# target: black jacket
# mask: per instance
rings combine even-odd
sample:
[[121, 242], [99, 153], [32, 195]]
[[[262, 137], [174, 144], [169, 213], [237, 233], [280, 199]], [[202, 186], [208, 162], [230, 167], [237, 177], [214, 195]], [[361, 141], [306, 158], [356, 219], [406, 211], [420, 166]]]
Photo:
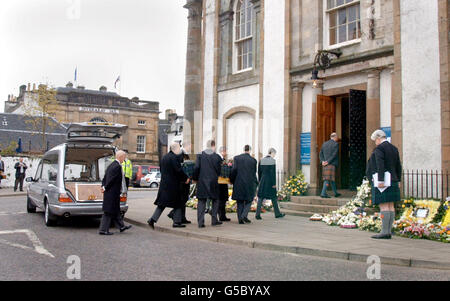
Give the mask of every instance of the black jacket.
[[181, 208], [184, 204], [182, 191], [181, 187], [181, 183], [186, 182], [188, 177], [183, 171], [180, 161], [180, 158], [171, 151], [163, 157], [160, 164], [161, 176], [161, 180], [159, 189], [157, 197], [154, 204], [160, 206], [174, 208]]
[[388, 170], [391, 174], [391, 182], [401, 182], [402, 168], [399, 153], [397, 148], [393, 145], [387, 141], [377, 146], [373, 152], [369, 160], [366, 171], [366, 175], [368, 179], [372, 182], [373, 178], [372, 179], [373, 174], [378, 173], [378, 181], [384, 181], [384, 173]]
[[105, 190], [103, 197], [103, 212], [111, 214], [116, 214], [120, 213], [120, 199], [122, 184], [122, 166], [115, 159], [108, 167], [105, 173], [105, 175], [102, 181], [102, 185]]
[[248, 154], [246, 153], [234, 157], [233, 166], [231, 173], [230, 178], [231, 183], [233, 183], [233, 190], [232, 199], [238, 201], [251, 201], [255, 196], [256, 189], [258, 182], [256, 177], [257, 161]]
[[[181, 195], [182, 202], [187, 202], [189, 198], [190, 186], [190, 182], [189, 184], [185, 184], [185, 182], [181, 182], [183, 183], [180, 183]], [[189, 160], [190, 158], [188, 154], [187, 155], [184, 151], [179, 155], [177, 156], [180, 162], [180, 164], [183, 164], [185, 160]]]
[[208, 199], [219, 200], [219, 189], [218, 178], [221, 172], [221, 168], [222, 158], [218, 154], [211, 151], [203, 151], [201, 154], [197, 155], [196, 165], [194, 171], [194, 178], [197, 182], [197, 198], [202, 199]]
[[337, 167], [339, 162], [339, 144], [335, 141], [331, 139], [330, 139], [323, 144], [319, 155], [321, 163], [322, 162], [327, 161], [328, 163]]
[[276, 162], [271, 156], [267, 156], [261, 160], [258, 165], [258, 177], [259, 181], [258, 196], [259, 198], [270, 199], [277, 197], [277, 193], [276, 188], [272, 187], [276, 185]]
[[[15, 175], [17, 179], [19, 177], [21, 173], [20, 172], [20, 168], [19, 163], [21, 162], [17, 162], [14, 167], [16, 170], [16, 172]], [[27, 173], [26, 172], [27, 167], [25, 163], [22, 163], [26, 166], [23, 167], [23, 174]]]
[[0, 171], [2, 172], [6, 171], [5, 170], [4, 171], [5, 167], [4, 161], [0, 160]]
[[[228, 200], [229, 196], [229, 191], [228, 184], [219, 184], [219, 200], [225, 202]], [[227, 161], [221, 157], [222, 160], [221, 165], [227, 165]]]

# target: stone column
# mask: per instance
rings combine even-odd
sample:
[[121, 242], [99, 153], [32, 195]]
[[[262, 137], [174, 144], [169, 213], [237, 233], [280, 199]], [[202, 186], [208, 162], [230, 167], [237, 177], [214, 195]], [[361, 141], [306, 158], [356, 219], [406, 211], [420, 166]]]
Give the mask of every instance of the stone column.
[[366, 107], [366, 149], [367, 161], [374, 150], [375, 145], [371, 139], [370, 136], [374, 131], [380, 128], [380, 75], [381, 69], [373, 69], [368, 72], [367, 92]]
[[201, 57], [202, 51], [202, 35], [201, 31], [202, 25], [202, 0], [188, 0], [184, 8], [188, 9], [189, 13], [188, 18], [188, 32], [187, 47], [186, 62], [185, 85], [184, 114], [183, 141], [191, 144], [192, 153], [196, 153], [196, 148], [201, 147], [201, 141], [197, 141], [201, 137], [195, 137], [194, 131], [195, 129], [195, 122], [202, 122], [202, 120], [195, 120], [194, 115], [196, 111], [202, 111], [201, 104], [201, 83], [202, 61]]
[[289, 145], [289, 174], [294, 175], [300, 168], [300, 135], [302, 132], [302, 97], [303, 89], [306, 83], [291, 83], [291, 93], [292, 97], [290, 111], [290, 120]]
[[312, 88], [312, 102], [311, 125], [311, 152], [310, 175], [310, 182], [309, 193], [313, 195], [318, 195], [320, 191], [318, 175], [319, 159], [319, 151], [317, 143], [317, 96], [323, 94], [323, 84], [319, 83], [316, 88]]

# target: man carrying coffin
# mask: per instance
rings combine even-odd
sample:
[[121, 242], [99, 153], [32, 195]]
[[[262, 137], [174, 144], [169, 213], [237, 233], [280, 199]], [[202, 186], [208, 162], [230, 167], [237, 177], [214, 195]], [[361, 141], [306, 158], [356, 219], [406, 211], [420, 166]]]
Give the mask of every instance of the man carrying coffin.
[[163, 157], [160, 164], [161, 174], [161, 181], [156, 200], [154, 204], [157, 205], [153, 215], [147, 222], [152, 229], [154, 229], [154, 225], [158, 220], [166, 207], [172, 208], [174, 209], [173, 218], [173, 227], [186, 227], [182, 222], [182, 208], [185, 204], [182, 197], [181, 183], [189, 184], [189, 179], [183, 171], [180, 161], [179, 155], [181, 154], [181, 148], [179, 143], [175, 142], [170, 145], [170, 152]]

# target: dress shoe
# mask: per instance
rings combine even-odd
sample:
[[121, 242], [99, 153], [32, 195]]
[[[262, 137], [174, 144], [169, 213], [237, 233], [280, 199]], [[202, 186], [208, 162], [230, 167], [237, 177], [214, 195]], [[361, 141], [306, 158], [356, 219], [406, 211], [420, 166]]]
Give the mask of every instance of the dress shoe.
[[182, 228], [186, 227], [186, 225], [179, 223], [174, 223], [173, 226], [173, 228]]
[[173, 213], [169, 213], [167, 216], [171, 219], [173, 219]]
[[191, 224], [191, 221], [190, 221], [186, 219], [181, 222], [183, 224]]
[[257, 220], [261, 220], [263, 219], [259, 216], [255, 216], [255, 219]]
[[201, 228], [205, 228], [205, 225], [200, 225], [197, 227]]
[[149, 219], [147, 222], [152, 229], [154, 230], [156, 228], [154, 227], [155, 221], [153, 219]]
[[102, 235], [113, 235], [114, 233], [107, 231], [109, 232], [100, 231], [99, 234]]
[[239, 224], [244, 224], [246, 223], [242, 220], [239, 220]]
[[337, 193], [335, 195], [336, 198], [341, 196], [343, 194]]
[[330, 196], [326, 195], [320, 195], [321, 198], [332, 198]]
[[244, 218], [243, 221], [246, 223], [251, 223], [251, 222], [248, 218]]
[[391, 235], [389, 234], [377, 234], [379, 235], [375, 235], [370, 238], [377, 239], [391, 239]]
[[120, 230], [121, 233], [125, 231], [130, 229], [131, 227], [132, 229], [132, 225], [127, 225], [129, 226], [125, 226], [122, 228]]
[[212, 226], [216, 226], [224, 224], [223, 223], [219, 221], [215, 222], [214, 223], [213, 221]]
[[221, 222], [228, 222], [232, 220], [226, 217], [224, 217], [219, 219]]
[[275, 216], [275, 218], [282, 218], [286, 215], [284, 213], [280, 213], [282, 214]]

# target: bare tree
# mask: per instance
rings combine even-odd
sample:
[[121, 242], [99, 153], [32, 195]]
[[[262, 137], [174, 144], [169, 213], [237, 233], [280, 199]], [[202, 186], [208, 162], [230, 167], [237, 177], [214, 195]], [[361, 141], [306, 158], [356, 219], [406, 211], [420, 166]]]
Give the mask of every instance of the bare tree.
[[39, 132], [42, 138], [42, 152], [45, 152], [47, 144], [46, 142], [46, 138], [48, 130], [56, 126], [56, 122], [51, 122], [57, 110], [58, 103], [56, 97], [57, 91], [53, 88], [49, 88], [48, 85], [40, 84], [37, 89], [33, 90], [31, 94], [31, 99], [24, 101], [24, 115], [30, 118], [26, 122], [32, 126], [35, 131]]

